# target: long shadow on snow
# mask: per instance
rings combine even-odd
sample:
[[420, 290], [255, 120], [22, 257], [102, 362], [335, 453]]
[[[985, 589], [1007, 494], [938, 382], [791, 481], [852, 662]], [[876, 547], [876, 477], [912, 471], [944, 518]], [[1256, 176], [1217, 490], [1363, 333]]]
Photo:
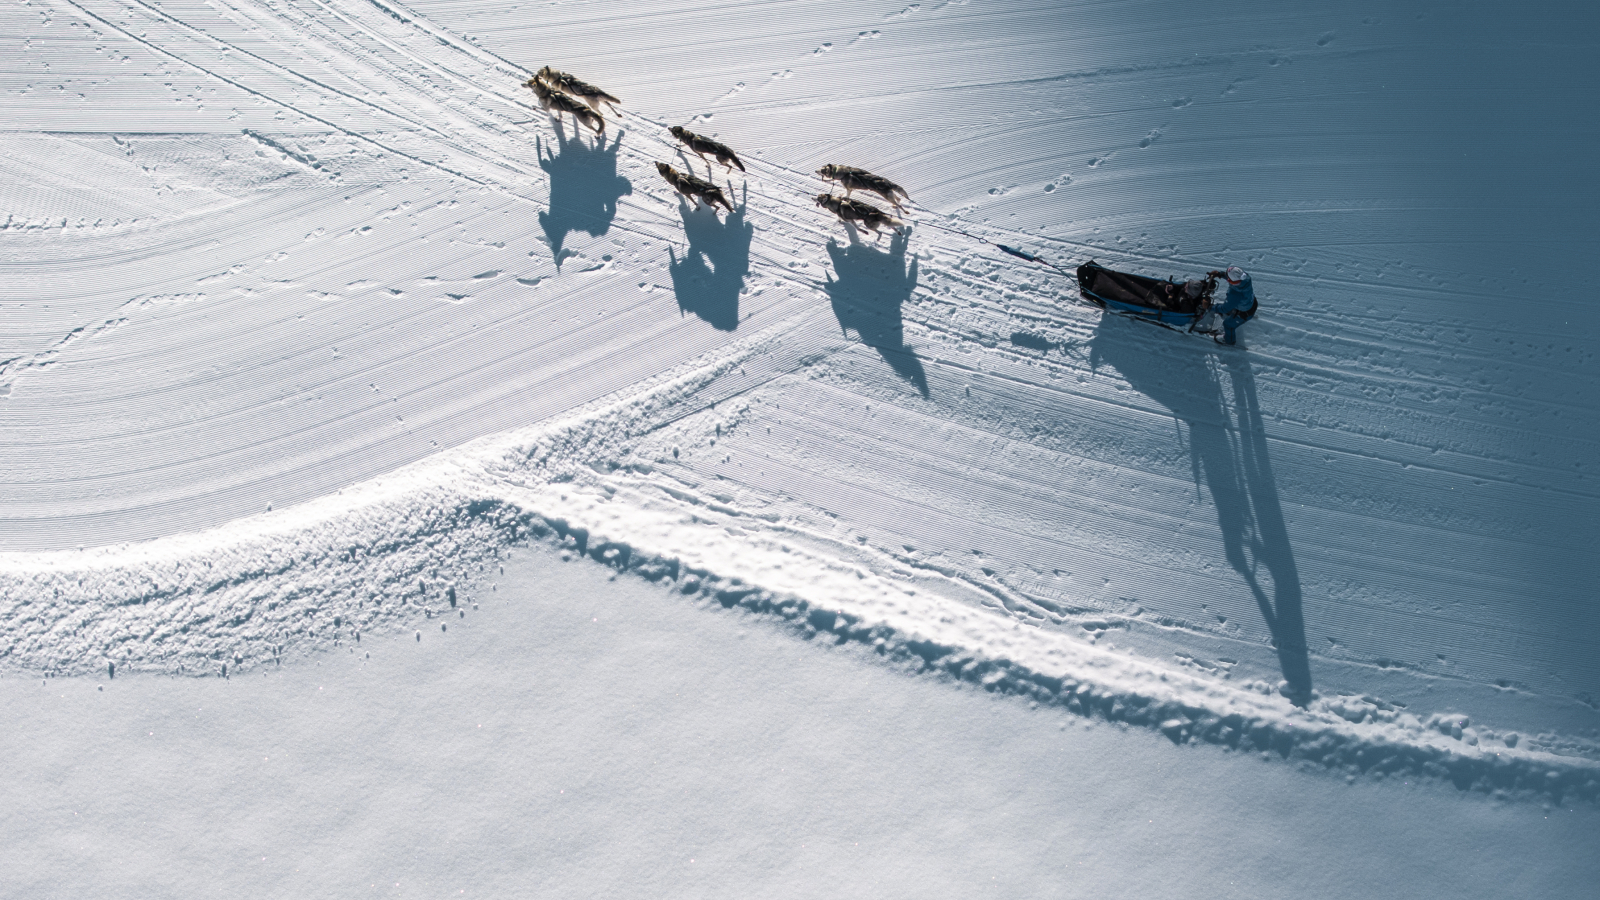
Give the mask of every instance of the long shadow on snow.
[[570, 140], [558, 120], [555, 125], [558, 151], [552, 154], [540, 138], [537, 142], [540, 167], [548, 174], [550, 185], [549, 208], [538, 216], [558, 269], [564, 258], [563, 244], [568, 234], [578, 230], [597, 237], [606, 233], [615, 217], [619, 197], [631, 194], [631, 181], [617, 173], [617, 160], [623, 133], [619, 131], [608, 146], [602, 135], [592, 147], [575, 133]]
[[[1271, 633], [1290, 698], [1301, 705], [1309, 700], [1312, 686], [1302, 608], [1302, 590], [1271, 467], [1249, 357], [1240, 347], [1219, 351], [1211, 344], [1190, 339], [1170, 340], [1150, 327], [1115, 316], [1103, 317], [1091, 344], [1091, 367], [1106, 361], [1125, 377], [1133, 388], [1160, 403], [1188, 426], [1190, 459], [1196, 483], [1203, 476], [1216, 509], [1227, 560], [1246, 582]], [[1224, 390], [1222, 375], [1231, 387], [1231, 404]]]
[[523, 544], [529, 538], [547, 542], [552, 552], [572, 546], [595, 561], [669, 586], [674, 595], [703, 597], [721, 607], [769, 618], [804, 639], [865, 647], [891, 663], [996, 693], [1022, 696], [1040, 704], [1058, 706], [1081, 715], [1158, 730], [1176, 744], [1200, 741], [1243, 751], [1320, 764], [1342, 776], [1352, 770], [1390, 776], [1406, 774], [1447, 780], [1459, 789], [1486, 792], [1502, 790], [1512, 797], [1544, 797], [1559, 803], [1600, 800], [1600, 784], [1584, 758], [1537, 755], [1504, 756], [1436, 743], [1427, 738], [1407, 740], [1354, 727], [1315, 708], [1307, 718], [1235, 710], [1231, 701], [1211, 706], [1171, 697], [1165, 688], [1152, 695], [1113, 684], [1035, 672], [1007, 657], [949, 644], [814, 604], [801, 597], [779, 594], [669, 558], [651, 556], [623, 543], [594, 540], [585, 528], [513, 508], [486, 511]]
[[826, 247], [838, 279], [830, 277], [824, 286], [830, 297], [834, 312], [843, 332], [855, 331], [862, 343], [874, 347], [895, 372], [912, 383], [924, 397], [930, 395], [926, 375], [920, 360], [905, 343], [901, 307], [911, 296], [917, 284], [918, 262], [913, 258], [908, 270], [905, 263], [908, 235], [896, 232], [887, 251], [854, 241], [848, 246], [842, 246], [832, 239]]
[[734, 331], [739, 323], [739, 300], [749, 268], [749, 257], [754, 228], [746, 219], [748, 189], [746, 185], [741, 202], [724, 220], [719, 219], [715, 210], [697, 203], [692, 207], [680, 197], [679, 210], [688, 244], [684, 257], [680, 260], [669, 245], [669, 269], [680, 312], [691, 312], [719, 330]]

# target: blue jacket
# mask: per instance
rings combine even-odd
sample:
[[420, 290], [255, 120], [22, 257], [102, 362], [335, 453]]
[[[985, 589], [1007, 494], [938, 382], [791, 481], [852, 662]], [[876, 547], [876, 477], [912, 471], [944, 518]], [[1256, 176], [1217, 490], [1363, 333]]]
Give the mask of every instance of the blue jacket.
[[1239, 284], [1229, 284], [1227, 293], [1223, 300], [1213, 307], [1218, 314], [1224, 316], [1237, 313], [1242, 313], [1250, 309], [1255, 302], [1253, 287], [1250, 276], [1246, 274]]

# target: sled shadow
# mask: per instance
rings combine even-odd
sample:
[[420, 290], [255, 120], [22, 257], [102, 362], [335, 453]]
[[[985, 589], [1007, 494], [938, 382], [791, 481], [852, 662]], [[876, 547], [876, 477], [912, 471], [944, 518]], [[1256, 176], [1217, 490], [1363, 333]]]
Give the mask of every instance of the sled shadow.
[[1191, 467], [1196, 484], [1203, 478], [1215, 506], [1228, 562], [1247, 584], [1271, 633], [1291, 701], [1302, 705], [1309, 701], [1312, 683], [1302, 609], [1302, 589], [1273, 475], [1249, 357], [1239, 348], [1221, 350], [1208, 342], [1161, 333], [1157, 328], [1106, 314], [1091, 343], [1091, 368], [1109, 362], [1135, 389], [1166, 407], [1186, 426]]
[[912, 295], [918, 280], [918, 263], [914, 258], [907, 269], [905, 259], [909, 235], [897, 231], [886, 250], [854, 241], [846, 247], [831, 239], [826, 248], [838, 278], [830, 277], [824, 286], [830, 298], [834, 313], [844, 333], [854, 330], [862, 343], [872, 346], [897, 374], [909, 381], [925, 397], [929, 396], [926, 374], [920, 361], [904, 341], [901, 307]]
[[615, 217], [619, 197], [631, 194], [631, 181], [617, 173], [617, 160], [623, 133], [619, 131], [608, 145], [603, 135], [591, 146], [576, 133], [570, 140], [558, 119], [554, 128], [557, 140], [556, 153], [541, 138], [536, 141], [540, 167], [549, 175], [550, 193], [548, 210], [540, 212], [538, 217], [558, 268], [565, 258], [564, 241], [568, 234], [578, 231], [597, 237], [606, 233]]
[[669, 271], [680, 311], [692, 313], [719, 330], [734, 331], [739, 323], [739, 300], [749, 268], [749, 256], [754, 228], [746, 219], [748, 189], [746, 185], [741, 201], [725, 219], [719, 219], [716, 211], [697, 202], [693, 207], [680, 196], [679, 209], [688, 246], [681, 260], [669, 244]]

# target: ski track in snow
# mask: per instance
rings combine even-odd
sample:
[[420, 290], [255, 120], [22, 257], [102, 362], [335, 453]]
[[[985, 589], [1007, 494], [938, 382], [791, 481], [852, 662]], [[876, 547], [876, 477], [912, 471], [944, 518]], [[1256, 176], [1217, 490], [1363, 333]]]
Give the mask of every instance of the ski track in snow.
[[[1582, 239], [1549, 240], [1505, 272], [1476, 218], [1451, 209], [1424, 153], [1383, 157], [1369, 142], [1410, 138], [1406, 100], [1370, 101], [1415, 26], [1289, 16], [1245, 43], [1227, 44], [1225, 15], [1186, 53], [1154, 53], [1112, 10], [1044, 3], [864, 5], [860, 29], [831, 26], [820, 2], [750, 6], [733, 30], [720, 4], [644, 5], [601, 26], [588, 4], [543, 6], [533, 22], [496, 3], [50, 1], [0, 10], [20, 67], [6, 74], [0, 302], [0, 616], [7, 669], [62, 674], [121, 669], [207, 674], [262, 665], [453, 606], [474, 589], [461, 576], [512, 543], [546, 537], [608, 564], [748, 605], [959, 677], [1189, 738], [1274, 751], [1360, 771], [1434, 772], [1467, 786], [1596, 797], [1595, 533], [1596, 381], [1592, 329], [1537, 264]], [[1239, 354], [1062, 302], [1074, 285], [932, 225], [971, 229], [1068, 265], [1087, 257], [1156, 274], [1192, 274], [1233, 259], [1253, 270], [1264, 304]], [[917, 200], [912, 236], [859, 243], [811, 203], [817, 166], [870, 159]], [[660, 134], [677, 121], [735, 144], [750, 167], [724, 220], [681, 205], [653, 171], [657, 158], [689, 165]], [[603, 140], [552, 127], [520, 83], [545, 61], [601, 83], [625, 100]], [[1537, 318], [1487, 313], [1507, 293], [1541, 304]], [[1225, 140], [1262, 147], [1255, 158], [1205, 149]]]

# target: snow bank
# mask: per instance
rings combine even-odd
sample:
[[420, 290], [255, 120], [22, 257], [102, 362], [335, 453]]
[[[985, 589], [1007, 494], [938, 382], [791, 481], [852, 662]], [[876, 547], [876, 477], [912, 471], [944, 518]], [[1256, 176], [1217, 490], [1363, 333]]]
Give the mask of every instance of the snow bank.
[[1600, 763], [1570, 754], [1570, 744], [1490, 731], [1461, 715], [1420, 716], [1370, 696], [1290, 698], [1288, 685], [1230, 681], [1226, 673], [1185, 671], [1095, 645], [1105, 620], [1058, 616], [1051, 627], [1021, 623], [1004, 609], [1009, 598], [932, 568], [914, 569], [870, 547], [807, 528], [674, 479], [669, 459], [682, 432], [733, 430], [751, 402], [746, 392], [698, 413], [707, 386], [745, 366], [761, 348], [746, 347], [555, 423], [482, 441], [330, 498], [194, 535], [130, 546], [7, 556], [0, 571], [6, 666], [14, 673], [87, 674], [95, 671], [235, 675], [447, 613], [494, 588], [474, 576], [507, 548], [535, 539], [624, 572], [787, 621], [803, 638], [862, 643], [909, 667], [1054, 704], [1080, 714], [1159, 730], [1177, 744], [1195, 740], [1310, 763], [1340, 772], [1440, 776], [1463, 789], [1591, 800], [1600, 798]]

